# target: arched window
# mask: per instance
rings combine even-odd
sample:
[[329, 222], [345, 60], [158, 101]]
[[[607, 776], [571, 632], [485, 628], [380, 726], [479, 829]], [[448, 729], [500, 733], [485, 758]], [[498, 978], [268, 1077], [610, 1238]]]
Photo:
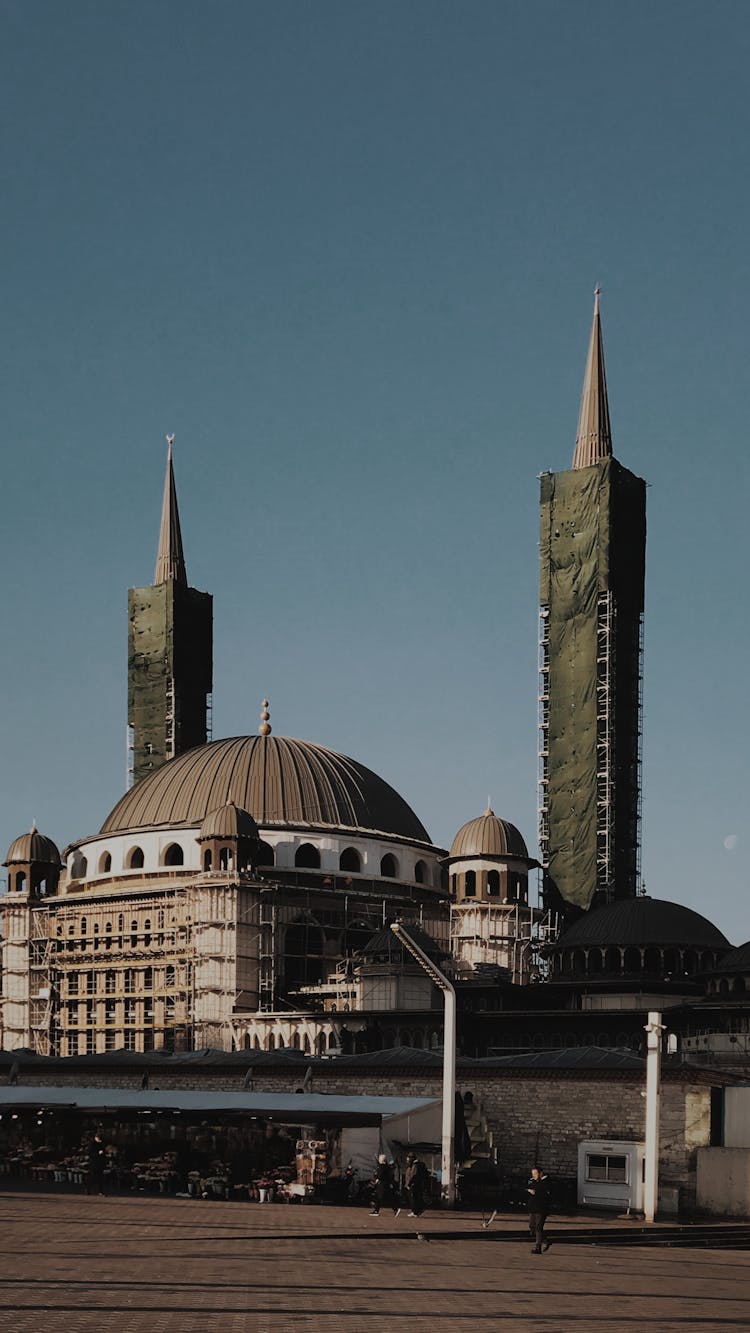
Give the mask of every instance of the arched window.
[[258, 843], [257, 862], [258, 866], [275, 866], [275, 857], [274, 850], [267, 842], [261, 841]]
[[457, 878], [456, 874], [450, 874], [450, 889], [451, 893], [455, 896], [457, 891]]
[[258, 1034], [254, 1035], [253, 1043], [254, 1049], [258, 1050], [262, 1049], [260, 1038]]
[[399, 871], [397, 860], [392, 854], [388, 853], [381, 859], [380, 868], [380, 873], [382, 877], [393, 878], [397, 878]]
[[416, 883], [422, 884], [427, 881], [427, 869], [425, 861], [420, 860], [416, 862], [414, 869], [414, 879]]
[[610, 947], [605, 950], [604, 961], [605, 971], [609, 974], [619, 974], [621, 967], [621, 959], [619, 947]]
[[299, 1034], [296, 1030], [292, 1037], [291, 1046], [295, 1049], [300, 1049], [300, 1038]]
[[184, 862], [184, 854], [183, 849], [179, 843], [173, 843], [168, 846], [163, 855], [163, 865], [169, 867], [183, 866]]
[[318, 849], [310, 843], [304, 843], [297, 848], [295, 854], [295, 867], [320, 869], [320, 854]]
[[311, 1051], [309, 1035], [305, 1034], [303, 1040], [303, 1053], [310, 1054]]
[[16, 872], [15, 881], [15, 892], [24, 892], [26, 884], [26, 874], [23, 870]]
[[343, 850], [340, 856], [339, 865], [339, 870], [355, 873], [360, 873], [361, 869], [361, 860], [359, 852], [355, 849], [350, 847]]
[[630, 946], [625, 949], [623, 966], [625, 974], [638, 974], [641, 970], [641, 956], [640, 951], [637, 947]]
[[273, 1033], [270, 1033], [268, 1037], [268, 1043], [267, 1047], [268, 1051], [274, 1051], [276, 1046], [275, 1037]]
[[228, 871], [230, 867], [231, 857], [231, 853], [229, 847], [222, 847], [219, 852], [219, 869], [223, 871]]
[[644, 969], [647, 974], [653, 976], [661, 976], [663, 972], [662, 958], [662, 954], [661, 950], [655, 947], [650, 947], [645, 950], [644, 965]]
[[144, 864], [144, 854], [142, 848], [136, 846], [129, 852], [126, 863], [127, 868], [134, 869], [143, 868]]
[[104, 851], [99, 860], [99, 873], [105, 874], [111, 871], [112, 860], [111, 855], [108, 851]]
[[78, 879], [85, 877], [87, 870], [87, 859], [80, 851], [76, 851], [73, 856], [71, 864], [71, 878]]
[[585, 973], [586, 963], [585, 953], [581, 950], [574, 950], [572, 954], [572, 969], [575, 974], [582, 975]]
[[204, 852], [203, 859], [203, 867], [204, 871], [210, 871], [212, 868], [212, 854], [211, 850], [207, 848]]
[[335, 1032], [331, 1031], [328, 1037], [328, 1048], [331, 1049], [335, 1048], [338, 1044], [337, 1038]]
[[470, 870], [465, 873], [464, 880], [464, 893], [465, 897], [476, 896], [476, 871]]
[[500, 873], [495, 869], [488, 871], [487, 880], [487, 896], [499, 896], [500, 890]]
[[673, 948], [669, 948], [664, 951], [663, 960], [663, 964], [665, 976], [673, 977], [678, 973], [679, 967], [679, 961], [677, 951]]
[[590, 975], [596, 975], [601, 973], [603, 969], [603, 961], [601, 949], [595, 948], [588, 951], [587, 970]]

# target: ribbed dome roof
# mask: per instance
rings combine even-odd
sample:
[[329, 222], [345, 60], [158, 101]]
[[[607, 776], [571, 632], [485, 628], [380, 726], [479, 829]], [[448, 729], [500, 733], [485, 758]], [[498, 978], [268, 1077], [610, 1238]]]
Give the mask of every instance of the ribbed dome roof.
[[519, 830], [510, 822], [497, 816], [489, 808], [484, 814], [465, 823], [459, 830], [453, 840], [450, 850], [450, 857], [493, 856], [512, 856], [528, 859], [527, 847]]
[[727, 954], [722, 957], [714, 970], [720, 972], [750, 973], [750, 940], [742, 945], [730, 950]]
[[557, 942], [554, 948], [623, 946], [695, 946], [715, 949], [730, 948], [729, 943], [719, 929], [700, 914], [683, 905], [642, 896], [601, 907], [589, 912], [572, 925]]
[[376, 774], [353, 760], [324, 747], [308, 742], [271, 735], [229, 738], [202, 745], [170, 761], [135, 785], [119, 802], [101, 827], [102, 834], [179, 823], [200, 824], [209, 812], [231, 802], [252, 815], [258, 825], [283, 824], [306, 824], [371, 830], [429, 843], [428, 833], [401, 796]]
[[54, 842], [34, 828], [29, 832], [21, 835], [14, 840], [9, 849], [4, 863], [6, 866], [15, 863], [27, 863], [34, 862], [57, 867], [61, 866], [61, 859], [59, 851]]
[[248, 812], [230, 802], [217, 809], [209, 812], [203, 821], [199, 835], [199, 841], [215, 838], [241, 838], [258, 839], [259, 835], [256, 822]]

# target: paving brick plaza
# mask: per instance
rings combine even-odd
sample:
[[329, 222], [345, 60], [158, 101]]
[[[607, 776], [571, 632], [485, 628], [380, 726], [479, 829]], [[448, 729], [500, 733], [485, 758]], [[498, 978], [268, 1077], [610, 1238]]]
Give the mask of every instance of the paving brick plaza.
[[119, 1198], [5, 1192], [0, 1195], [3, 1259], [0, 1328], [11, 1333], [92, 1333], [103, 1329], [126, 1333], [379, 1333], [384, 1329], [416, 1333], [475, 1333], [497, 1329], [505, 1333], [600, 1332], [702, 1333], [750, 1327], [750, 1263], [745, 1249], [593, 1245], [573, 1238], [581, 1219], [554, 1218], [551, 1227], [553, 1244], [545, 1256], [533, 1256], [519, 1216], [505, 1216], [483, 1233], [478, 1214], [430, 1214], [417, 1223], [404, 1215], [369, 1218], [365, 1210], [228, 1204], [138, 1196]]

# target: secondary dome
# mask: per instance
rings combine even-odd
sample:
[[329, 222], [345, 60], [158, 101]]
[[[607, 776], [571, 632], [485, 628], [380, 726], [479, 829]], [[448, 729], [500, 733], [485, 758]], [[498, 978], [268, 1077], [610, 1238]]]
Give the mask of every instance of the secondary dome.
[[61, 867], [61, 859], [59, 851], [54, 842], [36, 829], [21, 835], [14, 840], [9, 849], [4, 864], [7, 866], [18, 863], [23, 864], [35, 862], [46, 866]]
[[450, 858], [462, 858], [476, 856], [507, 856], [528, 859], [528, 851], [524, 840], [519, 830], [510, 822], [497, 816], [489, 808], [484, 814], [465, 823], [459, 830], [453, 840], [449, 854]]
[[317, 744], [271, 735], [231, 738], [207, 743], [171, 760], [136, 784], [118, 803], [100, 828], [103, 834], [174, 824], [200, 824], [207, 814], [231, 802], [250, 813], [260, 827], [277, 824], [326, 826], [371, 830], [429, 844], [429, 834], [402, 797], [380, 777], [356, 761]]
[[639, 946], [694, 946], [710, 949], [727, 949], [731, 947], [720, 930], [704, 917], [686, 906], [645, 896], [620, 901], [594, 910], [581, 917], [556, 941], [555, 950], [574, 947]]
[[248, 812], [230, 802], [217, 809], [209, 812], [201, 825], [198, 841], [226, 838], [232, 839], [237, 838], [258, 839], [259, 835], [256, 822]]

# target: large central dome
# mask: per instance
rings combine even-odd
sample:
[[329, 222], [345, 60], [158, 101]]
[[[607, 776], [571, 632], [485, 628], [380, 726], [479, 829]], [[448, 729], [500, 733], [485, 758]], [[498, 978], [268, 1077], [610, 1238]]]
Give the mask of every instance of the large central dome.
[[268, 735], [221, 739], [195, 748], [170, 761], [137, 783], [118, 803], [101, 827], [102, 834], [173, 824], [199, 824], [210, 811], [232, 802], [250, 813], [260, 827], [279, 824], [325, 826], [371, 830], [429, 844], [429, 835], [412, 810], [395, 790], [371, 770], [341, 754], [309, 742]]

